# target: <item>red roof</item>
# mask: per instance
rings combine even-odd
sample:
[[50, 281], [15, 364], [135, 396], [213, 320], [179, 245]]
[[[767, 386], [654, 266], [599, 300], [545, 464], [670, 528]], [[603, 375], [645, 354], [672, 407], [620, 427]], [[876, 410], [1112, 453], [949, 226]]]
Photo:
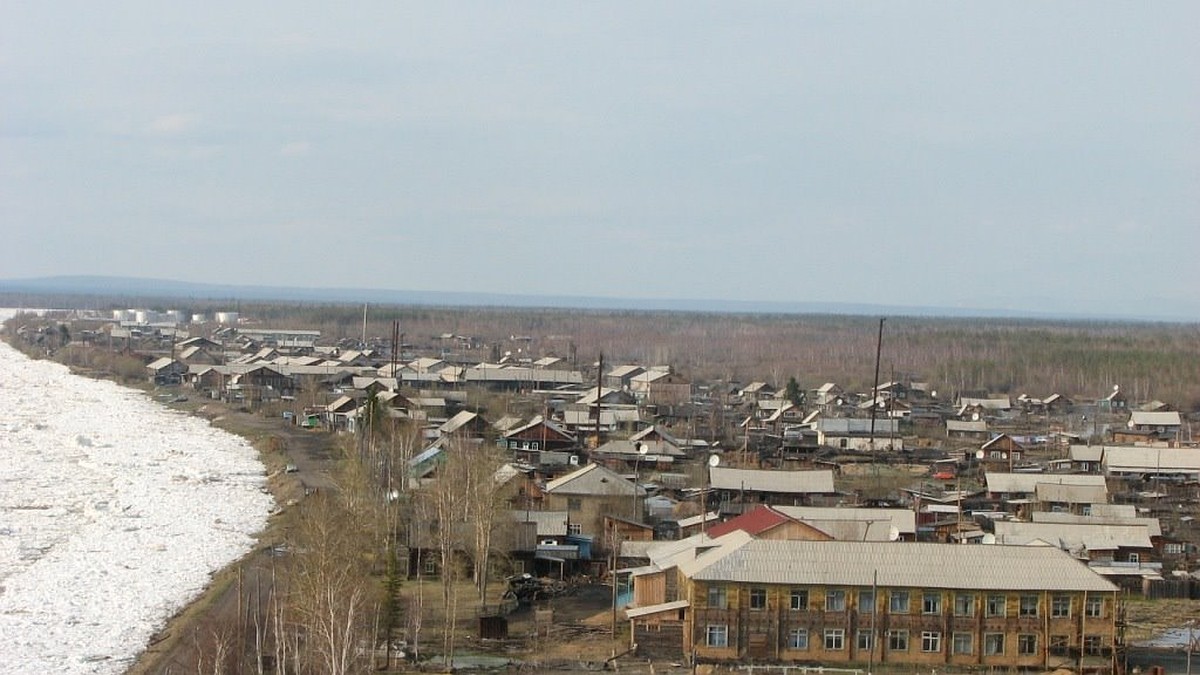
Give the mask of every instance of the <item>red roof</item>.
[[742, 530], [753, 536], [773, 528], [792, 519], [767, 505], [761, 505], [732, 519], [707, 528], [708, 535], [715, 538], [737, 530]]

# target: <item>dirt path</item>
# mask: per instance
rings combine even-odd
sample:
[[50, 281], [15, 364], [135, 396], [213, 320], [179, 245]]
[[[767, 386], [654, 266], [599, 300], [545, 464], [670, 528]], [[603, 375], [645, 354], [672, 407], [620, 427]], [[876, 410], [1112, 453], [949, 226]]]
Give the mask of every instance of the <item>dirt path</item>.
[[294, 504], [310, 490], [330, 489], [334, 485], [328, 473], [333, 461], [330, 452], [334, 437], [324, 432], [303, 430], [275, 419], [233, 410], [221, 403], [205, 401], [196, 403], [180, 402], [171, 405], [209, 419], [213, 425], [244, 437], [257, 447], [269, 474], [268, 485], [279, 508], [259, 537], [259, 545], [251, 552], [215, 575], [208, 588], [169, 621], [127, 671], [128, 675], [154, 675], [198, 671], [201, 664], [210, 672], [214, 640], [253, 632], [253, 628], [241, 625], [243, 594], [238, 589], [252, 589], [269, 584], [275, 546], [283, 543], [289, 517], [289, 505]]

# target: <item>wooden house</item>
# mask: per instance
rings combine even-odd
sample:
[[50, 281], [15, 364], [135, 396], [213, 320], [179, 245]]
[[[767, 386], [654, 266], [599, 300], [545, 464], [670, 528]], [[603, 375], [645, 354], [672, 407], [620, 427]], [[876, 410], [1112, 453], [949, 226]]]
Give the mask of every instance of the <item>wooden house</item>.
[[660, 657], [688, 658], [695, 662], [845, 665], [932, 669], [954, 672], [961, 669], [1112, 670], [1123, 645], [1118, 624], [1120, 596], [1117, 587], [1055, 547], [998, 547], [945, 544], [762, 540], [738, 531], [717, 539], [690, 542], [690, 550], [666, 559], [652, 557], [652, 566], [634, 577], [635, 607], [626, 610], [633, 643]]

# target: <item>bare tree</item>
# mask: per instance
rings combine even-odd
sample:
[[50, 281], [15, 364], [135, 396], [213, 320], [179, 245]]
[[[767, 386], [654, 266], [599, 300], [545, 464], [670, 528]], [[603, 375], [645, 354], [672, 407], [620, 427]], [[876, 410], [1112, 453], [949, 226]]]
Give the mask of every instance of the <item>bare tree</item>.
[[368, 560], [364, 553], [370, 547], [356, 521], [356, 513], [335, 495], [319, 493], [304, 503], [296, 539], [290, 598], [305, 650], [311, 663], [319, 666], [318, 672], [341, 675], [361, 669], [366, 660], [357, 647], [370, 642], [369, 592], [370, 584]]

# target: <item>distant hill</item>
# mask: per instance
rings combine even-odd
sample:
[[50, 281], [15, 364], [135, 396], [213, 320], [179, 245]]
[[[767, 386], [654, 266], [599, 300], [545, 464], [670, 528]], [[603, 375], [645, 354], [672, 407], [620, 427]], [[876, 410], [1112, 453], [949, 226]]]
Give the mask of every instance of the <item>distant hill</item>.
[[449, 307], [492, 307], [780, 314], [802, 314], [945, 317], [1183, 321], [1181, 317], [1065, 315], [1058, 313], [980, 308], [817, 302], [707, 300], [659, 298], [648, 299], [583, 296], [540, 295], [348, 288], [316, 288], [214, 284], [143, 278], [96, 276], [56, 276], [24, 279], [0, 279], [0, 294], [35, 296], [79, 296], [171, 300], [316, 302], [327, 303], [360, 303]]

